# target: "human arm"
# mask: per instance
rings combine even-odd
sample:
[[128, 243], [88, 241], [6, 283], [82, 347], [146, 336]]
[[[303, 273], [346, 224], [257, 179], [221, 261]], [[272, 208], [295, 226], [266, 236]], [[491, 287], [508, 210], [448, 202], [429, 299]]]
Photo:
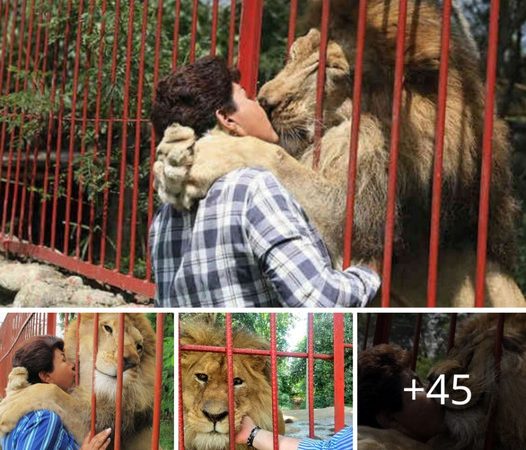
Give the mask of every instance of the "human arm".
[[[273, 450], [273, 441], [274, 443], [273, 433], [267, 430], [259, 429], [255, 435], [252, 443], [253, 447], [259, 450]], [[242, 421], [241, 428], [236, 435], [236, 443], [241, 444], [245, 444], [256, 424], [254, 422], [249, 416], [245, 416]], [[279, 450], [294, 450], [298, 449], [299, 440], [294, 438], [287, 437], [279, 435], [278, 438], [279, 446]]]
[[250, 191], [247, 195], [246, 222], [243, 227], [246, 231], [249, 244], [259, 261], [265, 275], [279, 294], [284, 305], [293, 307], [302, 306], [324, 307], [347, 306], [365, 306], [375, 295], [380, 283], [379, 276], [368, 268], [353, 266], [344, 271], [333, 269], [325, 246], [306, 218], [298, 204], [269, 172], [260, 171], [249, 187]]

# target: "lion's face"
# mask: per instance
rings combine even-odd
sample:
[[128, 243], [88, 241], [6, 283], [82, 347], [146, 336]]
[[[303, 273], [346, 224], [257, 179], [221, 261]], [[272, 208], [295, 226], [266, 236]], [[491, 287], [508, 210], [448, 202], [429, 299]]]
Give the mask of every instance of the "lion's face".
[[[135, 402], [137, 408], [144, 410], [153, 405], [153, 385], [155, 361], [155, 336], [152, 328], [147, 318], [141, 314], [126, 314], [125, 321], [123, 381], [125, 399]], [[98, 330], [99, 336], [97, 357], [95, 365], [95, 388], [98, 397], [106, 397], [114, 400], [116, 389], [118, 365], [118, 314], [99, 314], [99, 321]], [[80, 384], [91, 391], [91, 378], [93, 363], [93, 324], [94, 316], [90, 314], [81, 314], [79, 359]], [[74, 361], [76, 348], [76, 321], [69, 325], [65, 339], [66, 355], [69, 360]]]
[[[313, 142], [316, 104], [316, 87], [319, 62], [320, 32], [315, 29], [311, 29], [308, 34], [297, 39], [292, 46], [287, 64], [274, 79], [267, 82], [261, 89], [258, 96], [259, 101], [267, 111], [274, 128], [280, 137], [280, 144], [294, 156], [299, 156]], [[325, 74], [324, 109], [324, 127], [328, 128], [340, 122], [342, 106], [351, 93], [351, 79], [349, 73], [349, 65], [341, 47], [334, 42], [329, 42], [327, 50], [327, 58]], [[349, 104], [348, 100], [345, 105]]]
[[[181, 352], [181, 362], [185, 434], [185, 442], [188, 448], [218, 450], [229, 449], [229, 413], [226, 356], [221, 353]], [[271, 389], [268, 376], [268, 363], [266, 358], [258, 356], [234, 355], [234, 366], [235, 426], [239, 428], [242, 417], [248, 414], [261, 426], [272, 423], [271, 414]], [[224, 345], [225, 339], [224, 330], [206, 324], [190, 322], [182, 325], [181, 336], [181, 344]], [[234, 346], [244, 348], [266, 348], [265, 342], [244, 332], [234, 333]]]

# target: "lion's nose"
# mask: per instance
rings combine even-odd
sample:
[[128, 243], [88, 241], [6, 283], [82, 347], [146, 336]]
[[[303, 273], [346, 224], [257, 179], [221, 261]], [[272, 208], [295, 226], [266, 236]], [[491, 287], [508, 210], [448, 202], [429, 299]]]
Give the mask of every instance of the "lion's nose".
[[265, 111], [268, 117], [271, 118], [271, 115], [277, 104], [269, 102], [266, 98], [262, 97], [258, 97], [258, 101], [260, 105]]
[[136, 362], [135, 358], [128, 358], [124, 357], [124, 368], [123, 370], [125, 371], [129, 369], [133, 368], [137, 366], [137, 362]]
[[202, 410], [203, 414], [212, 422], [215, 424], [223, 419], [228, 416], [228, 411], [224, 411], [216, 414], [208, 412], [207, 410]]

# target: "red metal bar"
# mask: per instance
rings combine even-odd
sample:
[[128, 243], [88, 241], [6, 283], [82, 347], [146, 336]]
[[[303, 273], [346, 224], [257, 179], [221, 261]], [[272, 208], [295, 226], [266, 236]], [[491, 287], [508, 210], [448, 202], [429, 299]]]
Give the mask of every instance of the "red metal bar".
[[455, 342], [455, 337], [457, 322], [457, 315], [456, 313], [452, 313], [451, 315], [450, 313], [450, 323], [448, 340], [448, 344], [447, 351], [449, 352], [450, 349], [454, 346]]
[[[137, 98], [135, 134], [134, 169], [133, 193], [130, 229], [131, 228], [130, 238], [129, 267], [129, 275], [133, 276], [135, 265], [135, 257], [137, 233], [137, 212], [139, 200], [138, 196], [139, 184], [140, 146], [141, 130], [141, 125], [139, 121], [142, 114], [142, 105], [144, 86], [144, 58], [140, 58], [139, 63], [138, 87]], [[146, 38], [146, 34], [148, 22], [148, 0], [143, 0], [143, 10], [141, 36], [140, 56], [145, 54]]]
[[333, 313], [333, 331], [334, 365], [334, 418], [335, 422], [334, 427], [335, 432], [341, 430], [345, 425], [345, 404], [344, 400], [345, 396], [345, 373], [344, 322], [344, 315], [340, 313]]
[[[65, 88], [67, 79], [67, 65], [69, 45], [70, 21], [67, 19], [63, 49], [63, 63], [59, 101], [59, 110], [57, 122], [57, 138], [55, 156], [54, 188], [53, 193], [52, 219], [51, 224], [51, 249], [55, 249], [57, 224], [58, 204], [58, 194], [59, 188], [62, 145], [62, 136], [64, 109]], [[72, 0], [68, 0], [67, 6], [66, 17], [70, 18], [72, 9]]]
[[376, 325], [375, 334], [373, 342], [373, 345], [377, 345], [389, 342], [390, 331], [391, 327], [391, 314], [377, 314], [376, 319]]
[[175, 17], [173, 37], [173, 41], [172, 64], [172, 70], [175, 70], [177, 66], [178, 52], [179, 31], [180, 25], [180, 18], [181, 0], [176, 0], [175, 9]]
[[275, 313], [270, 313], [270, 349], [271, 371], [271, 380], [272, 402], [273, 437], [273, 450], [279, 450], [279, 436], [278, 432], [279, 428], [278, 413], [279, 415], [278, 406], [278, 392], [277, 369], [277, 341], [276, 334], [277, 336], [276, 317]]
[[152, 299], [155, 292], [155, 285], [150, 282], [114, 272], [113, 270], [106, 269], [98, 265], [96, 266], [83, 261], [68, 257], [47, 247], [42, 247], [10, 239], [6, 236], [0, 233], [0, 240], [4, 239], [3, 244], [7, 251], [24, 255], [50, 263], [66, 269], [73, 272], [78, 273], [103, 283], [106, 283], [121, 289], [144, 295]]
[[[86, 56], [83, 91], [82, 119], [81, 130], [81, 140], [80, 153], [82, 157], [85, 155], [86, 146], [85, 144], [88, 120], [87, 122], [88, 103], [89, 83], [90, 82], [89, 75], [91, 64], [91, 52], [88, 46], [86, 50]], [[83, 195], [84, 191], [83, 187], [82, 180], [78, 180], [77, 213], [77, 222], [76, 237], [75, 254], [76, 258], [81, 258], [80, 248], [82, 229], [83, 201]], [[89, 4], [88, 15], [89, 19], [88, 26], [88, 34], [92, 34], [95, 0], [90, 0]], [[92, 230], [90, 229], [88, 237], [88, 247], [92, 247]]]
[[121, 438], [122, 416], [122, 398], [123, 386], [124, 364], [124, 341], [125, 317], [123, 313], [120, 313], [118, 319], [118, 332], [117, 373], [117, 381], [115, 403], [116, 401], [116, 409], [114, 431], [114, 448], [119, 449], [121, 448]]
[[485, 281], [488, 225], [489, 215], [489, 204], [491, 176], [492, 152], [496, 75], [498, 40], [499, 0], [492, 0], [490, 10], [490, 19], [488, 45], [487, 62], [484, 129], [483, 134], [483, 147], [480, 189], [477, 255], [476, 279], [475, 294], [475, 307], [484, 307]]
[[[150, 127], [150, 173], [148, 197], [148, 215], [147, 217], [148, 229], [150, 229], [153, 218], [154, 193], [153, 184], [154, 179], [153, 170], [153, 165], [155, 161], [156, 147], [156, 137], [153, 127]], [[158, 5], [157, 16], [157, 21], [155, 41], [154, 60], [154, 69], [153, 80], [152, 99], [154, 99], [157, 87], [159, 74], [159, 63], [161, 32], [162, 24], [163, 2], [160, 0]], [[148, 241], [146, 259], [146, 280], [151, 280], [151, 250]]]
[[211, 37], [211, 44], [210, 55], [215, 56], [216, 53], [217, 39], [218, 13], [219, 5], [219, 0], [213, 0], [212, 16]]
[[[39, 245], [43, 245], [45, 236], [45, 228], [47, 212], [47, 200], [48, 190], [51, 153], [52, 135], [54, 120], [54, 113], [52, 109], [49, 115], [48, 124], [46, 146], [46, 155], [44, 173], [43, 188], [42, 203], [40, 215], [40, 228]], [[51, 104], [55, 104], [56, 93], [58, 58], [58, 44], [55, 42], [53, 52], [51, 90], [50, 98]], [[49, 30], [46, 26], [46, 34], [44, 47], [46, 53], [48, 46]], [[51, 8], [54, 1], [50, 0], [49, 8], [48, 23], [51, 19]], [[47, 59], [47, 54], [45, 53], [43, 65], [43, 72], [45, 72]], [[57, 12], [60, 16], [62, 12], [62, 3], [59, 3]]]
[[77, 316], [76, 329], [76, 342], [75, 363], [75, 383], [78, 387], [79, 383], [79, 362], [80, 340], [80, 329], [82, 317], [83, 316], [79, 313]]
[[495, 361], [495, 387], [494, 392], [491, 399], [489, 409], [487, 416], [487, 420], [485, 438], [485, 443], [484, 450], [491, 450], [495, 448], [495, 425], [496, 427], [495, 415], [498, 403], [498, 386], [500, 383], [501, 374], [502, 346], [506, 314], [499, 314], [496, 328], [494, 353]]
[[241, 73], [241, 78], [240, 83], [245, 90], [248, 97], [252, 98], [256, 95], [258, 75], [260, 46], [262, 25], [263, 5], [263, 0], [253, 0], [249, 2], [243, 2], [239, 41], [238, 66]]
[[450, 23], [452, 0], [444, 0], [442, 21], [441, 48], [439, 79], [438, 108], [436, 122], [435, 145], [435, 152], [431, 216], [430, 239], [429, 264], [427, 292], [427, 305], [430, 307], [436, 307], [437, 279], [440, 232], [440, 218], [441, 202], [443, 158], [447, 94], [448, 63], [449, 55]]
[[[153, 419], [152, 441], [151, 449], [159, 449], [160, 433], [160, 429], [162, 393], [163, 352], [164, 334], [164, 314], [158, 313], [156, 316], [156, 347], [155, 352], [156, 356], [155, 375], [155, 389], [154, 396]], [[182, 405], [180, 402], [180, 409], [182, 409]]]
[[[115, 5], [115, 17], [113, 25], [114, 29], [113, 37], [112, 58], [112, 64], [110, 80], [112, 86], [116, 81], [118, 48], [119, 40], [120, 18], [120, 0], [116, 0]], [[109, 184], [111, 156], [113, 147], [112, 137], [113, 133], [113, 99], [110, 97], [109, 112], [109, 119], [107, 133], [104, 182], [106, 186]], [[101, 237], [100, 260], [100, 267], [105, 266], [106, 250], [107, 227], [109, 200], [109, 189], [106, 187], [103, 193], [103, 207], [102, 216]]]
[[235, 404], [233, 380], [234, 378], [233, 355], [232, 317], [230, 313], [226, 313], [225, 322], [226, 344], [227, 377], [228, 395], [229, 441], [230, 450], [235, 450]]
[[[178, 382], [179, 408], [178, 415], [179, 421], [178, 425], [179, 435], [179, 449], [185, 449], [184, 436], [184, 416], [183, 414], [184, 406], [182, 394], [182, 390], [183, 390], [181, 370], [178, 370]], [[180, 331], [179, 333], [179, 338], [178, 343], [179, 341], [178, 361], [179, 365], [177, 366], [180, 368], [182, 367], [181, 363], [181, 359], [182, 347], [180, 344]], [[180, 324], [180, 315], [178, 315], [179, 323], [179, 330], [181, 329]]]
[[[6, 188], [4, 194], [4, 200], [2, 218], [1, 234], [4, 234], [7, 220], [7, 208], [8, 204], [11, 180], [11, 174], [13, 162], [13, 158], [15, 131], [13, 128], [10, 133], [10, 138], [8, 158], [8, 165], [6, 177]], [[26, 0], [23, 0], [20, 16], [19, 36], [18, 45], [17, 66], [16, 64], [17, 73], [20, 73], [21, 68], [23, 40], [25, 33], [26, 5]], [[13, 47], [15, 39], [16, 20], [16, 16], [13, 17], [13, 26], [11, 36], [10, 61], [12, 60]], [[20, 84], [20, 78], [16, 77], [14, 91], [15, 93], [19, 92]], [[15, 173], [18, 174], [19, 170], [19, 163], [20, 159], [18, 156], [17, 160]], [[8, 82], [7, 87], [7, 93], [9, 93], [9, 89], [10, 83]], [[10, 236], [13, 235], [12, 227], [10, 227]], [[16, 186], [12, 189], [16, 190]], [[8, 65], [11, 66], [11, 61]], [[12, 224], [12, 218], [10, 223]]]
[[129, 2], [128, 34], [126, 56], [125, 80], [123, 106], [123, 118], [121, 142], [121, 162], [120, 171], [119, 194], [119, 199], [117, 228], [115, 271], [119, 272], [121, 268], [122, 246], [124, 222], [124, 209], [126, 181], [127, 147], [129, 103], [131, 68], [133, 45], [133, 28], [134, 22], [135, 2]]
[[92, 370], [91, 397], [91, 415], [90, 436], [90, 440], [96, 433], [96, 399], [95, 382], [96, 378], [95, 371], [97, 360], [98, 347], [99, 321], [99, 313], [94, 313], [93, 318], [93, 347]]
[[198, 14], [199, 0], [193, 0], [192, 19], [191, 28], [190, 49], [189, 60], [192, 64], [195, 60], [196, 42], [197, 32], [198, 18]]
[[383, 307], [389, 306], [390, 302], [391, 272], [392, 264], [394, 229], [397, 175], [398, 159], [399, 149], [398, 149], [400, 130], [400, 115], [402, 96], [404, 61], [405, 36], [407, 8], [407, 0], [400, 0], [399, 7], [398, 28], [397, 32], [396, 55], [394, 89], [393, 96], [392, 121], [390, 147], [389, 180], [388, 184], [384, 250], [383, 267], [382, 272], [383, 282], [381, 297], [381, 303]]
[[230, 7], [229, 33], [228, 46], [228, 52], [227, 61], [229, 66], [233, 66], [234, 51], [235, 33], [236, 11], [236, 0], [231, 0]]
[[309, 437], [313, 438], [314, 436], [314, 365], [314, 360], [313, 356], [314, 352], [314, 338], [313, 315], [312, 313], [308, 313], [308, 350], [307, 365], [308, 401], [308, 406], [309, 428]]
[[326, 62], [330, 12], [330, 2], [325, 0], [322, 4], [322, 15], [321, 20], [319, 60], [317, 75], [317, 84], [316, 99], [315, 118], [314, 141], [313, 163], [313, 167], [316, 171], [319, 165], [321, 149], [321, 142], [323, 135], [323, 99], [324, 95]]
[[46, 332], [46, 334], [51, 335], [56, 335], [56, 324], [57, 320], [56, 313], [47, 313]]
[[[186, 345], [181, 345], [179, 349], [186, 351], [208, 352], [219, 353], [226, 353], [226, 347], [222, 346], [214, 346], [204, 345], [188, 344]], [[233, 348], [233, 354], [253, 355], [266, 356], [270, 356], [270, 350], [249, 349], [239, 348]], [[277, 351], [276, 354], [279, 357], [307, 358], [309, 354], [308, 352], [295, 352]], [[313, 353], [312, 356], [314, 359], [327, 360], [333, 360], [334, 356], [331, 354], [323, 354]]]
[[290, 6], [289, 21], [288, 30], [287, 47], [286, 51], [288, 56], [291, 46], [295, 39], [296, 26], [298, 7], [298, 0], [290, 0]]
[[348, 176], [348, 180], [346, 202], [346, 219], [344, 237], [343, 268], [345, 269], [350, 266], [352, 257], [352, 232], [354, 220], [354, 205], [356, 193], [357, 156], [358, 152], [359, 132], [361, 113], [361, 101], [363, 70], [363, 60], [366, 29], [367, 0], [360, 0], [359, 4], [358, 21], [356, 44], [356, 54], [354, 75], [353, 96], [353, 106], [349, 153]]
[[[63, 254], [69, 255], [70, 226], [72, 193], [73, 185], [73, 163], [75, 143], [75, 120], [70, 120], [69, 141], [68, 165], [66, 186], [66, 207], [65, 216], [64, 235]], [[83, 10], [84, 6], [84, 0], [79, 0], [78, 13], [78, 21], [75, 48], [75, 59], [73, 75], [73, 87], [71, 109], [71, 118], [74, 118], [76, 114], [76, 109], [79, 71], [80, 67], [80, 47], [82, 36]], [[76, 225], [80, 228], [80, 223]]]
[[[103, 72], [102, 68], [104, 59], [104, 46], [106, 31], [106, 12], [107, 4], [106, 0], [103, 0], [101, 10], [101, 18], [99, 50], [97, 65], [97, 81], [94, 125], [94, 136], [95, 140], [94, 153], [94, 162], [96, 163], [98, 160], [100, 132], [100, 115], [101, 107], [102, 85], [102, 78]], [[91, 264], [93, 260], [93, 239], [95, 219], [95, 205], [92, 199], [90, 203], [89, 228], [88, 261]]]
[[416, 365], [418, 356], [420, 339], [421, 335], [422, 321], [422, 314], [417, 314], [415, 327], [415, 331], [413, 340], [412, 357], [411, 365], [413, 372], [416, 368]]

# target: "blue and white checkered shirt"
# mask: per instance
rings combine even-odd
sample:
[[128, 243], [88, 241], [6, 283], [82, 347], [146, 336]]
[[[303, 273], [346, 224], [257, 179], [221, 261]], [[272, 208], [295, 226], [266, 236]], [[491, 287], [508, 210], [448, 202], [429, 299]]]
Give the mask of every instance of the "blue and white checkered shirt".
[[159, 209], [150, 229], [150, 242], [153, 268], [156, 280], [156, 306], [167, 307], [269, 307], [273, 306], [312, 307], [365, 306], [374, 296], [380, 285], [379, 275], [366, 268], [352, 267], [343, 272], [332, 269], [328, 252], [319, 235], [309, 222], [301, 207], [270, 172], [253, 168], [236, 170], [217, 180], [192, 212], [181, 212], [166, 204]]

